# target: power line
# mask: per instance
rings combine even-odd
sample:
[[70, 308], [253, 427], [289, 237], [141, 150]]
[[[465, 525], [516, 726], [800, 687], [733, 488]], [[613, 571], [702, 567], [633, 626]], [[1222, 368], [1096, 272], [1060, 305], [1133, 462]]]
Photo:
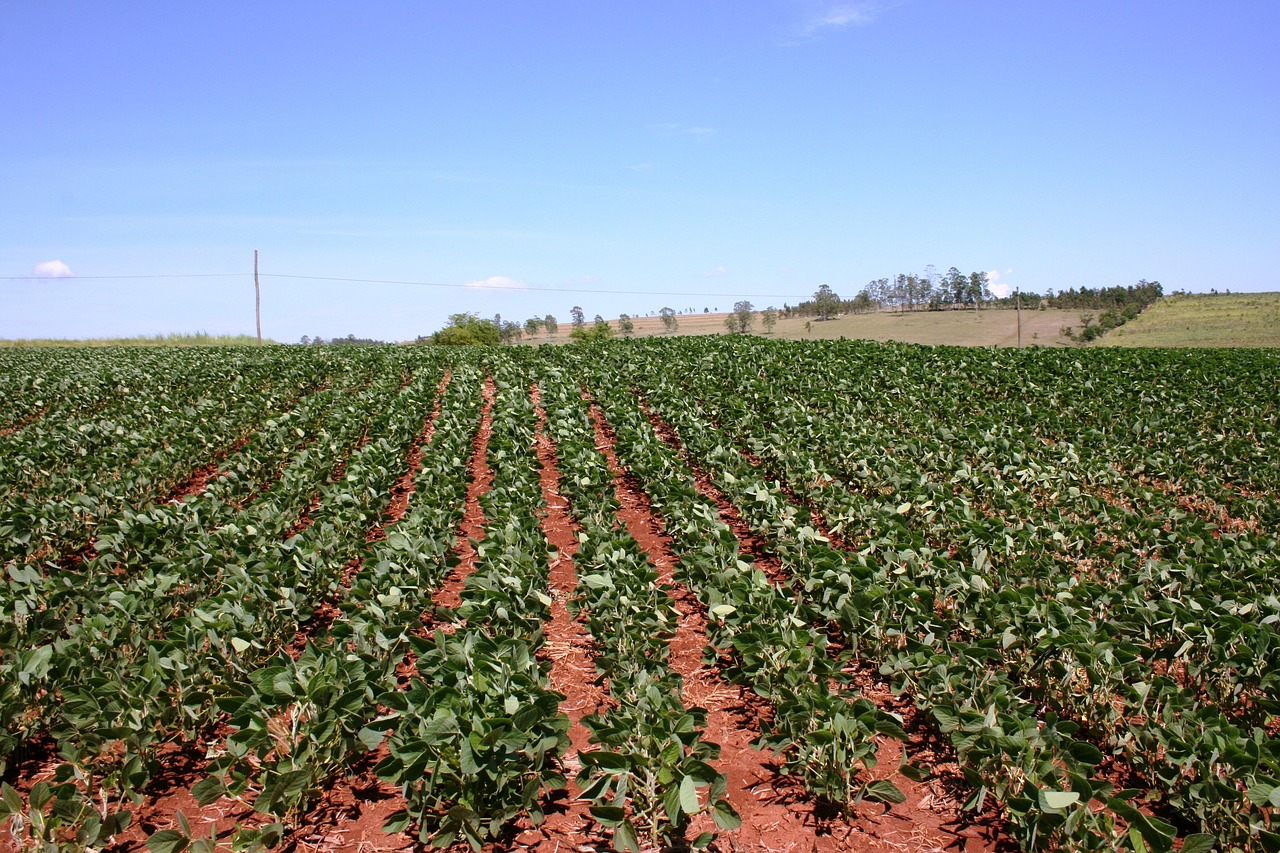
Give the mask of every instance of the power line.
[[87, 276], [78, 275], [60, 276], [40, 276], [36, 275], [14, 276], [0, 276], [0, 280], [11, 281], [106, 280], [141, 279], [210, 278], [246, 277], [248, 273], [238, 272], [234, 273], [175, 274], [119, 275], [109, 275]]
[[482, 292], [486, 290], [503, 290], [519, 292], [552, 292], [625, 295], [694, 296], [715, 297], [795, 298], [796, 293], [782, 294], [707, 292], [679, 291], [629, 290], [553, 287], [539, 287], [512, 285], [477, 285], [401, 280], [382, 280], [268, 273], [261, 273], [265, 277], [350, 283], [399, 285], [462, 289]]
[[[458, 289], [476, 292], [497, 291], [540, 293], [572, 293], [614, 295], [717, 297], [722, 298], [806, 298], [803, 294], [675, 291], [577, 288], [569, 287], [486, 284], [482, 286], [412, 280], [394, 280], [273, 273], [261, 273], [261, 277], [268, 278], [345, 283], [373, 284]], [[142, 275], [0, 276], [0, 281], [81, 281], [227, 278], [249, 277], [249, 272], [231, 273], [202, 273], [148, 274]]]

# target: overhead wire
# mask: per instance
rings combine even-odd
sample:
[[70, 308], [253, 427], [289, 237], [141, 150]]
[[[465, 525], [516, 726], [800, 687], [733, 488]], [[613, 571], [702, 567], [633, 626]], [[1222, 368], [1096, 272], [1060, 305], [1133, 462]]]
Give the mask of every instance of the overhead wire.
[[[806, 296], [794, 293], [750, 293], [622, 289], [492, 284], [461, 284], [412, 280], [373, 279], [261, 272], [258, 277], [266, 278], [329, 282], [446, 288], [476, 291], [500, 291], [542, 293], [573, 293], [615, 295], [675, 296], [806, 299]], [[251, 272], [231, 273], [187, 273], [165, 274], [43, 276], [34, 275], [0, 276], [0, 281], [26, 281], [121, 280], [231, 278], [253, 276]]]

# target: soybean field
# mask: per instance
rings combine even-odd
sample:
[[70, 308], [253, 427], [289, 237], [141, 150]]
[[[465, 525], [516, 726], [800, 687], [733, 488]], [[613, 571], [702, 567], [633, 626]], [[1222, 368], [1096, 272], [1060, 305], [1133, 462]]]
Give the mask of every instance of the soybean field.
[[990, 349], [720, 336], [631, 340], [558, 347], [0, 348], [0, 849], [54, 851], [466, 850], [995, 850], [1280, 851], [1280, 545], [1280, 350]]

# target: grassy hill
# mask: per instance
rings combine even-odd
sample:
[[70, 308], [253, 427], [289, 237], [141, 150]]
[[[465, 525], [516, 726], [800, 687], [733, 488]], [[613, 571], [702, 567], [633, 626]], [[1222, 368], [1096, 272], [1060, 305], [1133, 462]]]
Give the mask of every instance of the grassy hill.
[[1094, 346], [1157, 347], [1280, 347], [1280, 293], [1251, 293], [1253, 294], [1183, 295], [1165, 297], [1136, 318], [1100, 339]]
[[[1280, 293], [1167, 296], [1133, 320], [1096, 341], [1090, 346], [1167, 347], [1280, 347]], [[888, 312], [842, 316], [823, 322], [801, 318], [779, 319], [772, 336], [785, 339], [859, 339], [943, 345], [978, 346], [1017, 346], [1017, 319], [1015, 311], [990, 309], [982, 311]], [[1081, 328], [1081, 314], [1098, 314], [1094, 311], [1048, 309], [1022, 311], [1022, 346], [1078, 346], [1060, 334], [1063, 327]], [[678, 315], [678, 335], [725, 334], [725, 313]], [[666, 334], [660, 316], [632, 318], [636, 338]], [[540, 335], [525, 342], [568, 342], [571, 326], [564, 322], [555, 336]], [[753, 334], [764, 334], [757, 312]], [[609, 322], [616, 329], [616, 319]]]

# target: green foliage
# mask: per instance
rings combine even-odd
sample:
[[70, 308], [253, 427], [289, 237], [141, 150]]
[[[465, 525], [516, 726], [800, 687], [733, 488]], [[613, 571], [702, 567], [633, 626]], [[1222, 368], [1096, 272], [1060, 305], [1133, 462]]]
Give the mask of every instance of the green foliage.
[[450, 316], [448, 323], [444, 328], [431, 335], [429, 339], [431, 344], [443, 346], [497, 346], [501, 340], [501, 329], [493, 321], [479, 318], [475, 313], [458, 313]]
[[667, 307], [663, 307], [659, 312], [663, 324], [664, 330], [667, 334], [672, 334], [678, 330], [679, 323], [674, 309]]
[[812, 304], [814, 312], [820, 320], [828, 320], [834, 317], [839, 313], [842, 303], [840, 297], [826, 284], [822, 284], [814, 295]]
[[81, 769], [68, 764], [60, 764], [52, 780], [35, 782], [25, 800], [8, 782], [0, 784], [0, 821], [7, 821], [9, 834], [21, 849], [52, 853], [74, 853], [90, 848], [102, 848], [129, 825], [132, 816], [128, 810], [116, 810], [111, 807], [111, 791], [99, 789], [93, 777]]
[[771, 305], [761, 312], [761, 322], [767, 335], [772, 335], [778, 320], [779, 314], [778, 310]]
[[571, 339], [578, 342], [589, 342], [609, 340], [615, 336], [615, 330], [604, 321], [594, 323], [591, 327], [581, 326], [575, 327], [570, 334]]
[[[543, 633], [552, 605], [530, 387], [539, 385], [570, 511], [580, 527], [574, 612], [591, 633], [610, 708], [587, 719], [595, 743], [579, 758], [596, 817], [621, 849], [686, 842], [690, 815], [706, 811], [733, 827], [701, 709], [685, 706], [669, 648], [678, 620], [671, 587], [683, 585], [707, 612], [707, 664], [769, 703], [760, 734], [783, 767], [837, 809], [903, 795], [874, 764], [879, 739], [905, 739], [900, 720], [858, 692], [863, 675], [878, 671], [954, 749], [974, 810], [995, 802], [1025, 850], [1278, 850], [1273, 811], [1280, 806], [1278, 567], [1280, 436], [1276, 351], [975, 350], [726, 336], [507, 349], [269, 347], [258, 350], [2, 350], [0, 360], [0, 764], [27, 738], [50, 738], [64, 762], [27, 796], [0, 786], [0, 810], [22, 845], [48, 851], [106, 847], [145, 797], [163, 748], [205, 739], [214, 757], [192, 793], [203, 803], [231, 794], [258, 809], [269, 824], [236, 832], [232, 845], [263, 850], [303, 823], [318, 793], [385, 742], [390, 753], [379, 772], [402, 786], [410, 808], [393, 823], [435, 843], [486, 844], [517, 820], [538, 820], [546, 793], [563, 783], [567, 723], [549, 683]], [[487, 452], [495, 482], [480, 499], [487, 526], [457, 608], [436, 608], [432, 596], [452, 570], [481, 414], [481, 385], [493, 377]], [[631, 478], [659, 512], [676, 564], [668, 584], [619, 522], [614, 476], [597, 445], [584, 383]], [[154, 853], [212, 849], [181, 821], [147, 841]], [[698, 486], [713, 483], [759, 543], [748, 552]], [[421, 460], [403, 518], [387, 514], [413, 457]], [[1116, 788], [1115, 769], [1129, 770], [1135, 789]], [[919, 777], [911, 754], [897, 771]]]
[[389, 744], [391, 756], [378, 765], [379, 777], [405, 787], [409, 816], [420, 826], [419, 840], [442, 847], [463, 839], [478, 850], [488, 840], [498, 836], [507, 822], [522, 814], [541, 822], [540, 799], [545, 791], [563, 787], [564, 781], [557, 768], [556, 756], [567, 744], [568, 719], [558, 712], [563, 695], [544, 689], [541, 669], [526, 644], [516, 639], [494, 640], [475, 630], [449, 635], [437, 632], [432, 641], [414, 641], [421, 678], [415, 680], [408, 691], [383, 694], [382, 702], [400, 716]]
[[725, 324], [731, 333], [744, 334], [750, 332], [754, 314], [752, 303], [746, 300], [735, 303], [734, 311], [725, 317]]
[[[700, 728], [705, 725], [705, 710], [685, 708], [671, 689], [643, 675], [632, 684], [623, 704], [606, 714], [594, 714], [583, 719], [599, 749], [578, 755], [583, 767], [577, 781], [585, 798], [593, 801], [592, 815], [605, 826], [614, 828], [614, 849], [639, 852], [641, 841], [665, 848], [683, 839], [690, 817], [709, 809], [718, 827], [733, 830], [741, 821], [725, 798], [726, 779], [707, 762], [717, 759], [720, 748], [701, 739]], [[699, 799], [698, 790], [708, 788], [705, 804]]]

